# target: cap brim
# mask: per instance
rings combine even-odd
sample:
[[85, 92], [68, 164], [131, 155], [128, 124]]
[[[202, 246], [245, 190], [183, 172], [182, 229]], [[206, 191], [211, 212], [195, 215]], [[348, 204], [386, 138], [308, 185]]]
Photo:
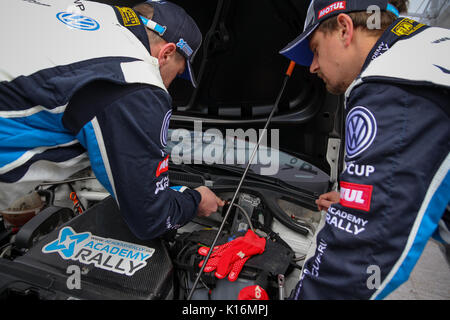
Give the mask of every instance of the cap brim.
[[279, 53], [285, 56], [289, 59], [294, 61], [297, 64], [305, 66], [310, 66], [312, 62], [313, 58], [313, 53], [310, 48], [309, 43], [309, 36], [315, 31], [319, 24], [317, 23], [310, 26], [301, 34], [280, 51]]
[[197, 86], [197, 83], [195, 79], [192, 66], [190, 62], [186, 59], [186, 67], [183, 73], [180, 75], [178, 76], [180, 77], [191, 82], [194, 88], [198, 87]]

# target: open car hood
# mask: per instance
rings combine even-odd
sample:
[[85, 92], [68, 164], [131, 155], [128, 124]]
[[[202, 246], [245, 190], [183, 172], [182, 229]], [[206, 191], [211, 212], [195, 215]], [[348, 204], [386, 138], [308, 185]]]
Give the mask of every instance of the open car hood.
[[[278, 53], [284, 46], [302, 32], [309, 0], [296, 1], [292, 0], [172, 0], [187, 11], [197, 23], [203, 35], [202, 45], [196, 54], [193, 65], [198, 84], [197, 88], [193, 87], [190, 82], [180, 78], [175, 79], [169, 89], [173, 102], [173, 112], [169, 128], [182, 128], [193, 129], [195, 120], [202, 122], [202, 129], [216, 128], [222, 131], [233, 128], [262, 130], [274, 104], [277, 96], [280, 91], [286, 70], [290, 61]], [[279, 129], [279, 149], [293, 154], [330, 174], [330, 168], [326, 156], [329, 138], [339, 138], [341, 134], [341, 115], [342, 98], [328, 94], [322, 81], [305, 67], [297, 65], [288, 84], [270, 125], [268, 129]], [[142, 0], [96, 0], [107, 4], [131, 7]]]

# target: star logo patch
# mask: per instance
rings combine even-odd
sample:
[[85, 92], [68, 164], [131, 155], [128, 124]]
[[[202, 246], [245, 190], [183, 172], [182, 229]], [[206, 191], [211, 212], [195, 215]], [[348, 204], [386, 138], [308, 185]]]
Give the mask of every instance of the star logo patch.
[[65, 260], [73, 256], [76, 245], [84, 241], [90, 237], [90, 233], [88, 232], [79, 233], [75, 233], [71, 227], [66, 227], [60, 230], [59, 237], [54, 241], [46, 245], [42, 250], [45, 253], [58, 252]]

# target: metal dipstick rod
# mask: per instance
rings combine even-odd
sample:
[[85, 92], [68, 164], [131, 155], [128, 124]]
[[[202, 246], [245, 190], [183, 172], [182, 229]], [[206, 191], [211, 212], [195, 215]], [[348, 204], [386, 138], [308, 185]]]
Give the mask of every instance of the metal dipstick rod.
[[273, 108], [268, 118], [262, 133], [252, 153], [248, 163], [242, 176], [235, 192], [229, 205], [225, 215], [214, 239], [211, 245], [207, 255], [204, 260], [203, 264], [196, 278], [192, 288], [188, 296], [187, 300], [191, 300], [193, 294], [196, 289], [198, 283], [206, 265], [221, 233], [239, 192], [248, 171], [255, 156], [261, 142], [265, 134], [273, 116], [278, 106], [281, 99], [289, 78], [291, 76], [295, 66], [295, 62], [291, 61], [285, 75], [280, 92], [279, 93]]

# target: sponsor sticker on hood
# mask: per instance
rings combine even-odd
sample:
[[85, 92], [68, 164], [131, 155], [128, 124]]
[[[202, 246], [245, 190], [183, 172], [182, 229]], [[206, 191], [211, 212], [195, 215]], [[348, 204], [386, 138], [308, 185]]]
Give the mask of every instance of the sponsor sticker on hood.
[[71, 227], [65, 227], [60, 230], [58, 238], [43, 247], [41, 252], [48, 254], [57, 252], [63, 259], [68, 260], [77, 261], [84, 264], [93, 264], [98, 268], [113, 272], [130, 276], [147, 265], [147, 260], [154, 254], [155, 249], [114, 239], [104, 238], [93, 235], [89, 232], [76, 233]]

